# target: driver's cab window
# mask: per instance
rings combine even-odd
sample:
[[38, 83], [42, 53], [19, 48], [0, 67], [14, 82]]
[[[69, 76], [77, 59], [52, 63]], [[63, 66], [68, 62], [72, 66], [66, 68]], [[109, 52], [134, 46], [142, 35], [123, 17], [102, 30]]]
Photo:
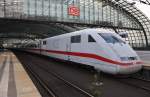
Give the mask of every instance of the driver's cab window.
[[90, 35], [88, 35], [88, 42], [96, 42], [94, 38]]

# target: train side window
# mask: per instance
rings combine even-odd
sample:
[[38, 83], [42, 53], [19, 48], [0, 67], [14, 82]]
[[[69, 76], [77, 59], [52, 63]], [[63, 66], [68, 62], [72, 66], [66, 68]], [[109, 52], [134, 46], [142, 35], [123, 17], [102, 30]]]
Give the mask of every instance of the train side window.
[[96, 42], [94, 38], [90, 35], [88, 35], [88, 42]]
[[75, 35], [77, 36], [72, 36], [71, 39], [71, 43], [80, 43], [81, 41], [81, 35]]
[[46, 45], [48, 43], [45, 41], [43, 41], [43, 45]]

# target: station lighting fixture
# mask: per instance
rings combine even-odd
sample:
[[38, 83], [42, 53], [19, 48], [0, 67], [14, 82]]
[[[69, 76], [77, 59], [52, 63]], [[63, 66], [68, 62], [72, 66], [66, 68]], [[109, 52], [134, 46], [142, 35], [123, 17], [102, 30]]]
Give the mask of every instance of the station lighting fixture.
[[150, 1], [148, 0], [132, 0], [135, 1], [148, 5], [150, 5]]
[[6, 2], [5, 0], [1, 2], [0, 1], [0, 5], [4, 6], [5, 5], [9, 6], [14, 5], [20, 3], [24, 3], [22, 1], [18, 1]]
[[65, 4], [71, 4], [75, 1], [73, 0], [65, 0], [64, 3]]
[[135, 2], [132, 2], [128, 4], [132, 5], [135, 5], [137, 3]]
[[[135, 0], [131, 1], [127, 4], [134, 6], [132, 5], [134, 5], [137, 3], [133, 1]], [[114, 0], [115, 2], [119, 2], [121, 0]]]
[[119, 2], [121, 0], [116, 0], [114, 1]]

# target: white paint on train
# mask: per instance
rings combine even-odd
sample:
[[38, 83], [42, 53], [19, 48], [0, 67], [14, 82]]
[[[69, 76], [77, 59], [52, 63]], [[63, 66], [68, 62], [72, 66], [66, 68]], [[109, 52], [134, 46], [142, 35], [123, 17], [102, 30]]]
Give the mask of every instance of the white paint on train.
[[136, 72], [142, 68], [142, 63], [139, 57], [133, 49], [117, 34], [113, 31], [99, 28], [95, 29], [86, 29], [65, 34], [52, 37], [40, 40], [41, 41], [35, 41], [34, 43], [30, 43], [25, 50], [28, 51], [56, 58], [63, 60], [66, 60], [74, 62], [92, 66], [96, 69], [107, 73], [114, 74], [128, 74]]

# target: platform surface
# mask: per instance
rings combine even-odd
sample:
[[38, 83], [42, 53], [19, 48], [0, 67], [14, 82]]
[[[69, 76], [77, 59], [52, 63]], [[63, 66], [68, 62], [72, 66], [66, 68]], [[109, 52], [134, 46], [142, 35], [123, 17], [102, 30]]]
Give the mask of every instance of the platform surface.
[[0, 97], [41, 97], [41, 96], [39, 92], [35, 86], [34, 85], [32, 81], [29, 77], [27, 73], [24, 69], [22, 65], [13, 53], [9, 51], [5, 52], [0, 52]]
[[139, 56], [144, 63], [143, 65], [145, 67], [143, 68], [150, 69], [150, 51], [136, 51]]

